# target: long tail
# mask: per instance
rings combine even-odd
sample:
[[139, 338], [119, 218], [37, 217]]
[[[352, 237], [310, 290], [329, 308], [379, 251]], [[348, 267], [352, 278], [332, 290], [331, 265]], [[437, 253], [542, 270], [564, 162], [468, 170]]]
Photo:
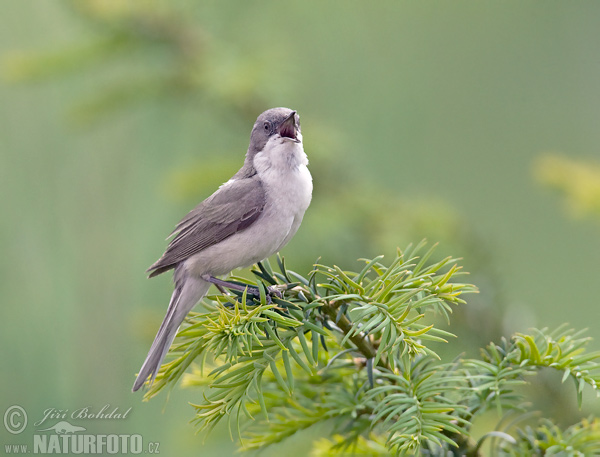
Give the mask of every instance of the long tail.
[[145, 383], [150, 375], [150, 385], [154, 381], [163, 360], [177, 333], [179, 327], [189, 312], [201, 299], [206, 293], [211, 285], [208, 282], [192, 277], [187, 276], [178, 281], [176, 279], [176, 286], [171, 298], [166, 315], [159, 329], [146, 358], [140, 370], [132, 389], [133, 392], [137, 391]]

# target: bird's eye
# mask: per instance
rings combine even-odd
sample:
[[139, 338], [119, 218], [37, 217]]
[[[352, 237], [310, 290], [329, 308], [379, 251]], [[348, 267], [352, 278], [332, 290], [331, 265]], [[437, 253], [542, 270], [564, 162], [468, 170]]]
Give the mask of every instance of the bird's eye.
[[263, 129], [264, 127], [265, 132], [270, 132], [271, 130], [271, 123], [267, 121], [268, 122], [264, 122]]

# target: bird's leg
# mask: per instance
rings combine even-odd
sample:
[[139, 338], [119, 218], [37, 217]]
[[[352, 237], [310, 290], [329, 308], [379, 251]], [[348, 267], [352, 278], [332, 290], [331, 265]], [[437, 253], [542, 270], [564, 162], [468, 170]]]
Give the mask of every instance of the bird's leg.
[[[260, 292], [258, 288], [250, 286], [242, 285], [223, 280], [210, 275], [202, 275], [202, 279], [206, 281], [215, 285], [222, 293], [224, 292], [223, 288], [226, 288], [243, 292], [247, 289], [248, 293], [256, 297], [260, 297]], [[273, 295], [279, 298], [282, 298], [282, 294], [279, 290], [274, 287], [268, 287], [266, 298], [269, 305], [271, 302], [271, 296]]]
[[216, 284], [215, 285], [219, 291], [222, 295], [229, 295], [229, 293], [223, 286]]
[[248, 293], [252, 295], [259, 296], [260, 294], [259, 290], [255, 287], [242, 285], [223, 280], [210, 275], [202, 275], [202, 279], [215, 285], [221, 291], [223, 291], [223, 288], [227, 288], [231, 290], [235, 290], [243, 292], [248, 287]]

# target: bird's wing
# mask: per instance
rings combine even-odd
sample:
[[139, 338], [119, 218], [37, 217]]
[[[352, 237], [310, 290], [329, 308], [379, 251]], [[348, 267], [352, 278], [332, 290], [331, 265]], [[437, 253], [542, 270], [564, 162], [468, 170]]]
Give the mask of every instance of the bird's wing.
[[260, 180], [254, 177], [236, 180], [223, 186], [216, 192], [193, 209], [176, 227], [172, 234], [173, 238], [163, 256], [148, 269], [152, 277], [174, 268], [178, 263], [207, 248], [252, 225], [259, 217], [265, 206], [265, 192]]

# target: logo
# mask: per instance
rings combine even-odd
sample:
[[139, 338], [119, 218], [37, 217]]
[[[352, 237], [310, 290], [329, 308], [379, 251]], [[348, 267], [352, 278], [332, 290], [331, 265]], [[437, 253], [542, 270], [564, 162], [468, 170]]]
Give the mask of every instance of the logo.
[[[125, 411], [107, 405], [97, 410], [90, 407], [85, 407], [71, 410], [67, 409], [49, 408], [43, 411], [40, 419], [34, 422], [33, 443], [4, 444], [4, 450], [5, 454], [112, 454], [156, 454], [160, 452], [158, 442], [145, 442], [142, 436], [138, 434], [92, 434], [88, 432], [88, 427], [70, 421], [80, 422], [91, 419], [99, 419], [117, 421], [126, 419], [131, 411], [131, 407]], [[28, 415], [23, 407], [14, 404], [4, 412], [4, 426], [7, 431], [14, 435], [20, 434], [26, 430], [28, 423]]]

